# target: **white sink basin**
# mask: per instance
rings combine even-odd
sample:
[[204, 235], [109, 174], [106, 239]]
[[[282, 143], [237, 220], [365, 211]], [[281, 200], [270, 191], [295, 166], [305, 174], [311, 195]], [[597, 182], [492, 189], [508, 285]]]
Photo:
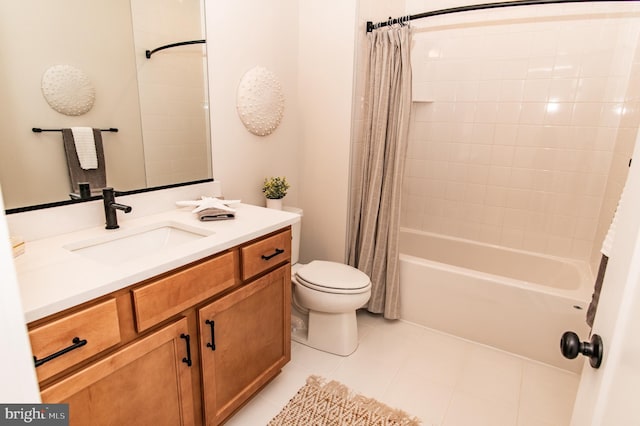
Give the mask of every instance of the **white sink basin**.
[[174, 222], [164, 222], [128, 230], [110, 231], [110, 235], [103, 236], [70, 244], [64, 246], [65, 249], [99, 262], [112, 265], [118, 264], [174, 247], [212, 235], [214, 231], [209, 231]]

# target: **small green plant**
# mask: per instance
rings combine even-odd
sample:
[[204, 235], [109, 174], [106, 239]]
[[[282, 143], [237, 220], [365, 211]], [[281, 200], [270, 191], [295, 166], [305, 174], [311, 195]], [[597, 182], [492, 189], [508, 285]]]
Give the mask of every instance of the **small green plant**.
[[262, 190], [266, 198], [271, 199], [280, 199], [285, 197], [290, 186], [286, 180], [286, 177], [268, 177], [270, 178], [265, 178]]

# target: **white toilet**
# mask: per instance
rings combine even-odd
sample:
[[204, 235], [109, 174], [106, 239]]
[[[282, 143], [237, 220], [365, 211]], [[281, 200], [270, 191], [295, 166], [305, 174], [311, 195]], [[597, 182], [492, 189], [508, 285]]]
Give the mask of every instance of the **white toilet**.
[[[349, 355], [357, 349], [358, 341], [356, 310], [367, 303], [371, 294], [371, 282], [367, 275], [355, 268], [341, 263], [316, 260], [304, 265], [298, 264], [301, 222], [292, 225], [292, 340], [323, 351], [343, 356]], [[302, 210], [286, 206], [285, 210], [302, 215]]]

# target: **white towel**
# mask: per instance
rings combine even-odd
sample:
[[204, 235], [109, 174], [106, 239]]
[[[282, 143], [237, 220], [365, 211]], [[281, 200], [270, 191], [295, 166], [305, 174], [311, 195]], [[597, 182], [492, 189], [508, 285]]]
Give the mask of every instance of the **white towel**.
[[198, 213], [206, 209], [212, 208], [216, 208], [229, 213], [234, 213], [237, 211], [229, 206], [231, 204], [238, 204], [242, 200], [227, 200], [221, 199], [214, 197], [210, 197], [202, 196], [200, 200], [176, 201], [176, 205], [181, 206], [192, 206], [197, 207], [191, 213]]
[[609, 258], [611, 250], [615, 237], [617, 224], [617, 219], [624, 204], [624, 200], [626, 188], [626, 181], [621, 194], [612, 221], [602, 244], [601, 253]]
[[94, 169], [98, 169], [98, 163], [93, 129], [89, 127], [70, 127], [73, 135], [76, 150], [81, 168], [85, 170]]

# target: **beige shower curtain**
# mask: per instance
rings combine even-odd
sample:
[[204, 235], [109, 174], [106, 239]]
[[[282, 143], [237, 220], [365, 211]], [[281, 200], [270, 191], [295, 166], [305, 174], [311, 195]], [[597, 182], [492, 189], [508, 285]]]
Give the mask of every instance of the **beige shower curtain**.
[[399, 319], [399, 228], [401, 183], [404, 170], [411, 104], [410, 26], [393, 25], [367, 33], [367, 46], [364, 124], [359, 142], [355, 150], [358, 159], [354, 163], [350, 195], [350, 211], [347, 262], [368, 274], [372, 282], [372, 294], [367, 309], [374, 313], [383, 313], [386, 319]]

